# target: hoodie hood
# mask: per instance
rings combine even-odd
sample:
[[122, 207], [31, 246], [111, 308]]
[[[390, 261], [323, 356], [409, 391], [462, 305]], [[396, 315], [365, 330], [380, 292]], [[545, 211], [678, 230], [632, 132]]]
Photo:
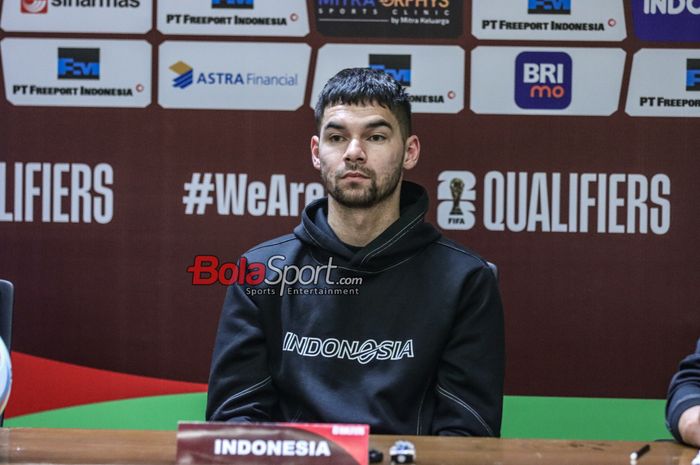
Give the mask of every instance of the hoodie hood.
[[332, 255], [341, 265], [364, 271], [377, 271], [405, 260], [438, 239], [441, 235], [431, 224], [423, 222], [429, 203], [427, 192], [422, 186], [404, 180], [401, 186], [400, 205], [400, 217], [374, 240], [356, 252], [352, 250], [340, 241], [328, 224], [328, 198], [323, 198], [309, 204], [304, 210], [301, 224], [295, 228], [294, 235], [320, 255], [319, 259], [325, 260]]

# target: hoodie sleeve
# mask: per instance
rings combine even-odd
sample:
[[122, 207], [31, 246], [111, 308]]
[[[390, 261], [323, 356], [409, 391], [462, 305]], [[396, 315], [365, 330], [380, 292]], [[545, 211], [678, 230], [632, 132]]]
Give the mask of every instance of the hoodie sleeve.
[[252, 422], [271, 421], [273, 409], [277, 406], [277, 395], [268, 369], [266, 344], [258, 313], [258, 308], [242, 287], [235, 284], [228, 288], [219, 324], [213, 355], [209, 380], [206, 419], [210, 421]]
[[679, 370], [673, 377], [670, 384], [668, 392], [666, 408], [666, 423], [668, 428], [675, 438], [680, 442], [682, 441], [678, 427], [679, 420], [684, 411], [692, 407], [700, 404], [700, 339], [698, 339], [695, 353], [688, 356], [680, 363]]
[[437, 376], [436, 397], [436, 407], [431, 434], [440, 435], [481, 436], [499, 437], [501, 426], [504, 368], [504, 327], [502, 306], [496, 278], [489, 268], [485, 266], [472, 274], [465, 282], [460, 300], [460, 309], [440, 364]]

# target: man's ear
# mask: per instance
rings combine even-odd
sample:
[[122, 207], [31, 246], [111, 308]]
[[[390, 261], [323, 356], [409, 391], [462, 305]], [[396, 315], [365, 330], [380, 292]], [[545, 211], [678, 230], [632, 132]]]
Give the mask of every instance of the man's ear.
[[420, 153], [420, 142], [417, 136], [413, 135], [407, 139], [405, 146], [405, 151], [403, 165], [403, 169], [409, 170], [415, 167], [419, 159]]
[[315, 169], [320, 170], [321, 168], [319, 156], [319, 137], [315, 135], [311, 137], [310, 146], [311, 152], [312, 164]]

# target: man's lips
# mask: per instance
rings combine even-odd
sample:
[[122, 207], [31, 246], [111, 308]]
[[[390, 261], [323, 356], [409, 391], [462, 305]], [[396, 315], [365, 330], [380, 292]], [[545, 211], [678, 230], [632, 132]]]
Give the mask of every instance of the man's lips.
[[368, 176], [360, 172], [354, 171], [353, 171], [345, 173], [340, 177], [344, 179], [348, 178], [355, 179], [361, 179], [359, 178], [365, 179], [369, 178]]

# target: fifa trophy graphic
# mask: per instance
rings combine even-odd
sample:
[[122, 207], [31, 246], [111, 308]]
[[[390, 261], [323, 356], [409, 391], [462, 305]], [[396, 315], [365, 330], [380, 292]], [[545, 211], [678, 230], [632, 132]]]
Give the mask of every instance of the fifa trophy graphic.
[[464, 183], [461, 179], [457, 178], [453, 178], [450, 183], [450, 189], [453, 201], [453, 206], [450, 215], [462, 215], [463, 213], [459, 205], [459, 201], [462, 195], [464, 188]]

